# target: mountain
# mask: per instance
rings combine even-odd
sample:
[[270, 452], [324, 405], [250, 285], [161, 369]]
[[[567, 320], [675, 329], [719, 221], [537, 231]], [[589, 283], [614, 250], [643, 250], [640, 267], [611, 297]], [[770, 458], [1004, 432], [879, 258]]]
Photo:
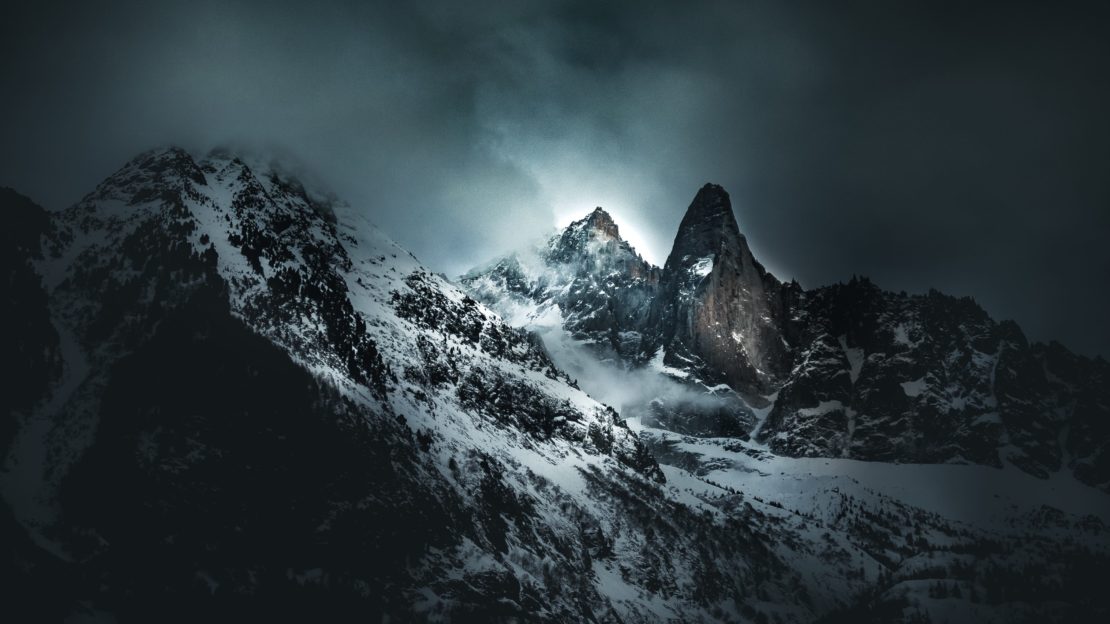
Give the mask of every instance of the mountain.
[[[594, 395], [618, 408], [624, 417], [644, 417], [646, 422], [698, 435], [744, 435], [757, 420], [754, 411], [725, 385], [726, 392], [705, 401], [703, 385], [689, 383], [689, 372], [664, 365], [682, 362], [679, 355], [663, 358], [667, 350], [656, 345], [675, 336], [679, 311], [673, 306], [661, 306], [663, 292], [674, 292], [681, 280], [676, 266], [666, 270], [650, 265], [620, 236], [618, 226], [601, 207], [548, 239], [472, 270], [458, 281], [472, 296], [496, 309], [510, 324], [536, 332], [561, 368], [576, 374]], [[649, 380], [658, 386], [649, 398], [636, 390], [646, 382], [639, 370], [665, 369], [677, 373], [676, 382]]]
[[794, 313], [801, 328], [797, 361], [758, 437], [778, 452], [808, 456], [844, 456], [875, 460], [935, 463], [961, 461], [997, 466], [1009, 463], [1043, 479], [1061, 470], [1098, 489], [1110, 492], [1110, 387], [1107, 383], [1110, 368], [1104, 360], [1075, 356], [1058, 344], [1030, 344], [1014, 322], [995, 322], [972, 300], [949, 297], [933, 291], [921, 296], [884, 292], [865, 279], [858, 279], [802, 294]]
[[[464, 282], [484, 299], [498, 293], [504, 317], [424, 266], [365, 220], [366, 212], [299, 181], [282, 163], [221, 150], [202, 157], [172, 147], [139, 154], [72, 207], [49, 212], [11, 190], [1, 191], [7, 319], [0, 334], [12, 362], [3, 420], [0, 523], [5, 611], [13, 621], [103, 620], [124, 622], [221, 620], [642, 622], [899, 621], [930, 616], [989, 621], [1099, 621], [1110, 608], [1098, 585], [1110, 566], [1105, 494], [1057, 473], [1048, 481], [1019, 470], [972, 465], [892, 466], [880, 472], [850, 458], [798, 459], [774, 452], [758, 440], [793, 429], [787, 406], [831, 391], [816, 368], [775, 368], [774, 336], [792, 358], [841, 325], [820, 326], [802, 313], [827, 309], [814, 292], [778, 284], [760, 268], [710, 195], [705, 211], [723, 230], [691, 223], [689, 242], [712, 241], [714, 277], [686, 292], [688, 262], [653, 268], [621, 239], [616, 224], [600, 209], [539, 247], [492, 264]], [[720, 300], [744, 292], [746, 309], [768, 309], [772, 324], [746, 325], [742, 314], [725, 315], [730, 330], [756, 332], [735, 371], [716, 360], [697, 301]], [[663, 403], [625, 397], [640, 409], [620, 413], [579, 389], [609, 380], [612, 391], [650, 379]], [[858, 381], [883, 369], [858, 327], [843, 330], [847, 347], [867, 353]], [[1078, 374], [1094, 364], [1045, 346], [1047, 370]], [[1075, 427], [1098, 421], [1098, 394], [1058, 417]], [[685, 436], [680, 427], [717, 430], [743, 422], [735, 436]], [[559, 368], [564, 357], [594, 367], [589, 378]], [[878, 320], [902, 311], [878, 297], [870, 308]], [[711, 373], [742, 387], [707, 388], [700, 377]], [[664, 307], [661, 293], [682, 291], [694, 299]], [[984, 490], [996, 496], [975, 506], [960, 504]], [[754, 407], [760, 393], [775, 387], [780, 395]], [[796, 326], [778, 326], [779, 303]]]
[[642, 350], [642, 328], [647, 325], [660, 283], [661, 271], [647, 263], [620, 235], [617, 225], [603, 209], [597, 208], [585, 218], [571, 224], [558, 235], [524, 254], [514, 254], [478, 271], [463, 280], [472, 290], [493, 295], [504, 293], [521, 302], [541, 301], [544, 310], [509, 310], [510, 314], [527, 313], [534, 320], [547, 313], [558, 314], [561, 323], [574, 338], [591, 344], [600, 357], [635, 359]]
[[720, 186], [708, 184], [698, 191], [681, 222], [672, 249], [665, 264], [654, 316], [657, 341], [648, 348], [661, 348], [665, 354], [663, 363], [672, 367], [688, 369], [707, 381], [727, 383], [731, 388], [749, 397], [770, 392], [790, 370], [790, 350], [785, 338], [789, 300], [797, 290], [796, 284], [785, 286], [772, 276], [754, 258], [733, 214], [728, 194]]
[[279, 167], [218, 152], [199, 160], [177, 148], [140, 154], [71, 208], [50, 214], [10, 190], [2, 195], [13, 226], [5, 243], [6, 267], [17, 285], [7, 300], [17, 319], [4, 337], [25, 367], [9, 413], [1, 522], [11, 545], [2, 577], [18, 602], [10, 608], [49, 620], [80, 615], [135, 621], [228, 618], [421, 619], [648, 620], [664, 612], [704, 620], [742, 608], [734, 597], [757, 591], [784, 599], [798, 580], [759, 523], [721, 518], [713, 505], [684, 505], [668, 490], [657, 462], [613, 410], [589, 398], [555, 368], [534, 337], [514, 329], [369, 226], [353, 207], [305, 187]]
[[[479, 300], [499, 310], [536, 307], [556, 314], [565, 308], [563, 292], [591, 292], [604, 280], [605, 296], [579, 299], [561, 321], [573, 338], [596, 344], [599, 337], [578, 332], [582, 318], [607, 318], [608, 310], [642, 310], [644, 298], [652, 300], [647, 314], [629, 314], [604, 325], [628, 340], [612, 352], [621, 365], [676, 380], [701, 397], [679, 403], [651, 388], [625, 409], [655, 426], [692, 435], [752, 438], [775, 453], [795, 457], [839, 457], [891, 462], [1011, 464], [1041, 478], [1063, 470], [1090, 485], [1110, 493], [1110, 364], [1075, 355], [1058, 344], [1030, 344], [1014, 322], [994, 322], [972, 299], [957, 299], [932, 291], [925, 295], [885, 292], [864, 278], [811, 290], [777, 280], [754, 258], [732, 212], [729, 196], [722, 187], [708, 183], [698, 191], [683, 217], [670, 254], [661, 270], [641, 262], [622, 274], [618, 265], [599, 265], [591, 248], [560, 251], [586, 221], [575, 222], [548, 244], [559, 253], [539, 254], [540, 269], [515, 273], [512, 288], [504, 280], [513, 256], [460, 279]], [[558, 316], [513, 314], [509, 321], [532, 328], [536, 318], [558, 325]], [[622, 286], [642, 275], [656, 276], [635, 290]], [[650, 378], [644, 386], [667, 386]], [[620, 241], [625, 257], [635, 253]]]

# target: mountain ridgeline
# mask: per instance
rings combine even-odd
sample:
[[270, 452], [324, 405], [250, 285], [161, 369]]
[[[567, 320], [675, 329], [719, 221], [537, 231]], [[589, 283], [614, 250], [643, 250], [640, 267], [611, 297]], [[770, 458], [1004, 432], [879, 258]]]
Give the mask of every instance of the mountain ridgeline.
[[1090, 485], [1110, 492], [1110, 364], [1076, 355], [1057, 344], [1030, 343], [1013, 321], [995, 322], [972, 299], [950, 297], [934, 291], [920, 295], [883, 291], [864, 277], [806, 291], [797, 282], [781, 283], [755, 259], [735, 219], [727, 191], [709, 183], [698, 191], [682, 220], [662, 270], [643, 261], [621, 237], [610, 217], [600, 208], [541, 245], [528, 262], [513, 254], [460, 278], [474, 296], [526, 326], [549, 320], [553, 310], [570, 336], [591, 351], [626, 368], [657, 372], [712, 400], [690, 402], [648, 394], [620, 408], [627, 415], [643, 414], [645, 422], [692, 435], [751, 437], [779, 455], [925, 463], [967, 462], [996, 466], [1008, 462], [1042, 478], [1063, 469]]
[[[600, 208], [529, 253], [505, 257], [454, 283], [432, 272], [365, 220], [368, 213], [300, 181], [278, 162], [217, 150], [202, 157], [169, 147], [137, 155], [71, 207], [48, 211], [10, 189], [0, 189], [0, 254], [7, 287], [0, 337], [10, 364], [0, 402], [0, 580], [3, 621], [783, 622], [906, 621], [1106, 621], [1110, 603], [1099, 585], [1110, 569], [1110, 514], [1104, 494], [1069, 477], [1106, 489], [1106, 363], [1074, 356], [1057, 345], [1029, 345], [1013, 323], [995, 323], [969, 300], [887, 293], [862, 280], [810, 291], [777, 281], [753, 258], [721, 187], [702, 188], [684, 219], [671, 256], [662, 269], [642, 260]], [[641, 384], [654, 391], [601, 402], [585, 390], [617, 392]], [[912, 461], [1019, 465], [1025, 472], [972, 465], [893, 466]], [[889, 462], [863, 472], [847, 457]], [[951, 505], [963, 493], [977, 505]]]

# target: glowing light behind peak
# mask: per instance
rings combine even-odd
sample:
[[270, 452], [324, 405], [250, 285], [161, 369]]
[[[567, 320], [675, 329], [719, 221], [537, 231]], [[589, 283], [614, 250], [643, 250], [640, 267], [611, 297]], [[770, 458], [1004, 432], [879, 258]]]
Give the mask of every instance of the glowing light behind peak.
[[660, 266], [665, 259], [667, 250], [656, 250], [647, 237], [636, 227], [639, 211], [633, 206], [613, 197], [588, 196], [588, 192], [579, 197], [562, 198], [552, 203], [555, 227], [560, 230], [572, 223], [588, 216], [596, 207], [600, 207], [610, 215], [618, 227], [621, 238], [626, 241], [647, 261]]

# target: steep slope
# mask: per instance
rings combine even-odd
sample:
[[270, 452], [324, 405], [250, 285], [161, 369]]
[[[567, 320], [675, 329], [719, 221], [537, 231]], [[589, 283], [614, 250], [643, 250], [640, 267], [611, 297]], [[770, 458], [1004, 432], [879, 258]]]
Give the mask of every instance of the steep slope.
[[1089, 484], [1110, 491], [1106, 446], [1109, 441], [1110, 401], [1104, 381], [1110, 368], [1105, 361], [1077, 357], [1059, 345], [1030, 344], [1014, 322], [994, 322], [973, 300], [952, 298], [933, 291], [921, 296], [884, 292], [865, 279], [856, 279], [805, 293], [796, 311], [803, 349], [758, 437], [779, 453], [807, 456], [839, 456], [873, 460], [935, 463], [962, 461], [998, 466], [1007, 461], [1040, 478], [1064, 469]]
[[648, 324], [651, 303], [655, 301], [661, 272], [643, 260], [628, 243], [620, 237], [619, 230], [609, 214], [599, 207], [584, 218], [573, 223], [545, 243], [500, 259], [461, 278], [461, 282], [480, 299], [503, 303], [511, 319], [523, 325], [541, 325], [553, 315], [573, 339], [590, 344], [599, 356], [635, 361], [642, 354], [643, 330]]
[[723, 383], [748, 396], [770, 393], [789, 368], [791, 352], [784, 336], [790, 295], [800, 289], [783, 286], [755, 260], [736, 222], [728, 195], [719, 185], [706, 184], [697, 194], [685, 213], [663, 271], [661, 292], [654, 311], [658, 344], [665, 352], [664, 365], [691, 370], [704, 380]]
[[[796, 283], [782, 284], [754, 259], [733, 215], [727, 192], [711, 183], [700, 189], [684, 215], [646, 316], [632, 316], [629, 334], [639, 340], [640, 350], [624, 349], [605, 355], [634, 372], [620, 380], [644, 388], [637, 401], [621, 406], [624, 415], [644, 417], [644, 424], [698, 436], [753, 437], [777, 453], [794, 456], [848, 457], [876, 461], [929, 462], [967, 462], [996, 466], [1012, 463], [1041, 478], [1062, 469], [1089, 484], [1110, 492], [1110, 400], [1106, 382], [1110, 364], [1075, 356], [1059, 345], [1030, 344], [1013, 322], [994, 322], [975, 302], [931, 292], [925, 296], [885, 292], [863, 279], [805, 291]], [[461, 282], [495, 310], [526, 309], [537, 301], [534, 288], [512, 290], [481, 269], [466, 276]], [[696, 393], [675, 401], [663, 376]], [[565, 368], [592, 369], [556, 353], [569, 350], [563, 342], [552, 352]], [[609, 309], [627, 309], [621, 290], [614, 290], [605, 304]], [[566, 315], [552, 314], [543, 321], [571, 328], [579, 323]], [[534, 321], [509, 315], [510, 323], [531, 327]], [[578, 289], [584, 278], [568, 281]], [[573, 238], [573, 226], [560, 236]], [[629, 301], [640, 305], [640, 293]]]
[[[277, 164], [220, 152], [198, 159], [180, 149], [143, 153], [65, 211], [47, 214], [20, 199], [29, 234], [3, 240], [15, 283], [7, 304], [42, 329], [32, 337], [48, 348], [15, 351], [29, 366], [29, 397], [10, 414], [17, 427], [0, 473], [0, 529], [5, 535], [0, 581], [13, 592], [9, 608], [55, 620], [69, 616], [127, 621], [268, 620], [531, 621], [814, 621], [880, 605], [893, 621], [956, 606], [993, 622], [1021, 618], [1096, 620], [1107, 615], [1106, 599], [1076, 579], [1100, 579], [1107, 569], [1107, 515], [1094, 498], [1090, 509], [1039, 507], [1033, 523], [999, 501], [1000, 520], [975, 525], [922, 497], [841, 476], [815, 480], [819, 460], [774, 457], [758, 442], [724, 438], [686, 438], [644, 426], [585, 395], [552, 361], [536, 337], [513, 328], [467, 294], [424, 268], [341, 201], [302, 185]], [[570, 309], [587, 352], [643, 361], [609, 336], [638, 330], [651, 305], [621, 306], [613, 298], [645, 304], [662, 277], [633, 253], [604, 214], [596, 213], [543, 253], [568, 259], [539, 292], [552, 307]], [[715, 398], [687, 369], [661, 375], [654, 359], [646, 365], [653, 381], [672, 377]], [[1000, 594], [996, 580], [1023, 576], [1054, 580], [1020, 585], [1026, 596]], [[1044, 356], [1053, 371], [1084, 365], [1049, 349]], [[966, 483], [989, 484], [975, 466], [951, 466]], [[944, 581], [944, 600], [920, 591], [921, 582]], [[519, 310], [542, 311], [530, 296], [518, 298]], [[1036, 491], [1033, 503], [1058, 504], [1049, 491]], [[613, 310], [605, 324], [591, 325], [598, 309]]]
[[[755, 414], [737, 393], [725, 386], [698, 376], [708, 369], [691, 366], [676, 356], [670, 357], [671, 367], [663, 363], [674, 332], [676, 309], [660, 309], [663, 291], [674, 284], [674, 277], [664, 282], [665, 271], [649, 264], [620, 236], [618, 227], [601, 207], [541, 243], [496, 260], [459, 278], [460, 284], [478, 300], [492, 307], [512, 325], [537, 333], [558, 366], [572, 374], [590, 394], [616, 407], [625, 417], [640, 416], [652, 424], [705, 435], [745, 435], [755, 421]], [[665, 316], [671, 322], [665, 338], [659, 320]]]
[[15, 520], [4, 530], [18, 533], [13, 586], [29, 587], [25, 606], [45, 614], [47, 595], [56, 609], [133, 621], [274, 617], [441, 619], [526, 617], [540, 621], [736, 619], [770, 599], [793, 621], [805, 621], [837, 602], [830, 597], [798, 599], [801, 581], [767, 545], [773, 541], [760, 518], [732, 518], [705, 502], [682, 502], [666, 487], [659, 466], [615, 412], [571, 386], [534, 341], [419, 264], [340, 202], [307, 189], [275, 167], [218, 153], [198, 160], [179, 149], [143, 153], [38, 232], [45, 253], [33, 266], [42, 279], [33, 300], [45, 301], [60, 343], [61, 373], [44, 373], [46, 397], [21, 414], [0, 483]]

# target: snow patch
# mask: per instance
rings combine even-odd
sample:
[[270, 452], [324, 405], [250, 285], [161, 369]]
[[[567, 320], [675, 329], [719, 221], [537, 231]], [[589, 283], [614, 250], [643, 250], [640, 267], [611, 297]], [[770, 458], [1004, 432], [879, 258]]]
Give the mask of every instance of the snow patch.
[[710, 274], [714, 265], [714, 256], [707, 256], [700, 259], [690, 266], [689, 271], [691, 274], [700, 277], [704, 277]]
[[835, 411], [842, 410], [843, 406], [842, 402], [838, 400], [830, 400], [826, 401], [821, 401], [816, 407], [806, 408], [801, 408], [796, 412], [801, 416], [813, 417], [823, 415]]
[[847, 343], [847, 339], [845, 335], [839, 336], [839, 342], [844, 353], [849, 363], [849, 370], [851, 382], [854, 384], [858, 379], [865, 360], [863, 348], [850, 348]]
[[927, 387], [924, 377], [915, 380], [901, 383], [904, 393], [909, 397], [916, 397], [923, 393]]

